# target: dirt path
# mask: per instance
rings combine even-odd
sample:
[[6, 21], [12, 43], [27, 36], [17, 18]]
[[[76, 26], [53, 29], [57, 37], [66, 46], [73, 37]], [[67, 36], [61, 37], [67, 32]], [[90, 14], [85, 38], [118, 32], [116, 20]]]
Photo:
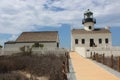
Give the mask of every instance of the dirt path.
[[73, 67], [75, 72], [76, 78], [78, 80], [120, 80], [120, 79], [115, 76], [112, 74], [103, 69], [91, 61], [85, 58], [81, 57], [78, 53], [74, 52], [72, 52], [71, 51], [70, 56], [72, 60]]

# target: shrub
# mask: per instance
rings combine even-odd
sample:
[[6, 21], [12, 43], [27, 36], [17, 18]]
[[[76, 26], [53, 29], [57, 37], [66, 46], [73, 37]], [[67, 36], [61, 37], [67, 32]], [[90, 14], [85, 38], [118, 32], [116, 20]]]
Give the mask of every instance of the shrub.
[[38, 47], [43, 48], [45, 46], [43, 44], [39, 44], [37, 41], [36, 43], [34, 43], [33, 47]]
[[23, 52], [25, 52], [25, 46], [24, 46], [19, 49]]
[[2, 45], [0, 45], [0, 48], [2, 48]]
[[43, 44], [39, 44], [39, 45], [42, 49], [44, 46]]
[[39, 43], [37, 42], [35, 43], [34, 43], [33, 47], [39, 47]]
[[18, 54], [26, 56], [31, 56], [32, 54], [32, 48], [30, 48], [26, 50], [25, 51], [25, 46], [24, 46], [20, 48], [21, 52], [22, 53], [18, 53]]

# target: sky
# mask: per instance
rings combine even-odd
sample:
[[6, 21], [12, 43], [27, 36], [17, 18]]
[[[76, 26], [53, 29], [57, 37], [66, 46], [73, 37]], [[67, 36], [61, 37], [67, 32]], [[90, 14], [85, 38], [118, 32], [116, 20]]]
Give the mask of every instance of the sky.
[[70, 29], [73, 28], [83, 28], [83, 26], [81, 22], [83, 18], [83, 13], [89, 8], [94, 14], [94, 19], [95, 17], [97, 22], [95, 26], [97, 28], [102, 28], [106, 26], [112, 27], [111, 28], [113, 44], [115, 46], [120, 46], [120, 36], [119, 38], [120, 30], [120, 4], [119, 6], [120, 0], [0, 0], [0, 45], [2, 45], [7, 41], [14, 41], [22, 32], [27, 31], [52, 31], [56, 30], [59, 31], [60, 41], [60, 47], [70, 48]]

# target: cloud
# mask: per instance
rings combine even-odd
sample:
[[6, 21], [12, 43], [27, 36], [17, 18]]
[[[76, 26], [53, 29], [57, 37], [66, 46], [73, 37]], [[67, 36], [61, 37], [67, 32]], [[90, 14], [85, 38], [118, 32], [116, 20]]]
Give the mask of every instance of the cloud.
[[119, 10], [120, 4], [119, 6], [120, 1], [118, 0], [117, 1], [111, 0], [1, 0], [0, 5], [0, 33], [15, 35], [20, 33], [23, 31], [29, 31], [38, 29], [38, 28], [47, 26], [52, 27], [59, 27], [63, 24], [68, 24], [76, 26], [74, 27], [79, 27], [83, 26], [81, 23], [82, 17], [83, 19], [83, 14], [85, 10], [90, 9], [94, 12], [94, 15], [97, 20], [97, 26], [99, 27], [109, 25], [113, 27], [114, 26], [118, 26], [120, 25], [119, 21], [120, 23], [120, 8]]

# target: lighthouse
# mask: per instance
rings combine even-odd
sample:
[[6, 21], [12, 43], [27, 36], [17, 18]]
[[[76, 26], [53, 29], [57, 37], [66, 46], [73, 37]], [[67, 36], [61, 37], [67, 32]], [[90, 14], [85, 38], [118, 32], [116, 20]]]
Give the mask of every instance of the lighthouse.
[[97, 26], [96, 21], [96, 20], [93, 15], [93, 11], [92, 13], [88, 8], [88, 10], [84, 12], [83, 17], [82, 23], [84, 27], [85, 28], [80, 29], [82, 28], [75, 29], [72, 29], [71, 40], [71, 44], [72, 44], [71, 48], [74, 52], [75, 51], [79, 49], [85, 48], [86, 50], [90, 48], [103, 48], [107, 47], [107, 48], [112, 46], [111, 33], [109, 29], [110, 28], [105, 27], [107, 28], [102, 28], [102, 27], [98, 25], [99, 27], [100, 28], [93, 26], [96, 24]]
[[92, 12], [88, 9], [84, 14], [84, 19], [82, 21], [83, 26], [84, 24], [84, 29], [87, 31], [93, 31], [94, 29], [94, 24], [96, 24], [96, 20], [97, 19], [93, 18], [93, 12]]

